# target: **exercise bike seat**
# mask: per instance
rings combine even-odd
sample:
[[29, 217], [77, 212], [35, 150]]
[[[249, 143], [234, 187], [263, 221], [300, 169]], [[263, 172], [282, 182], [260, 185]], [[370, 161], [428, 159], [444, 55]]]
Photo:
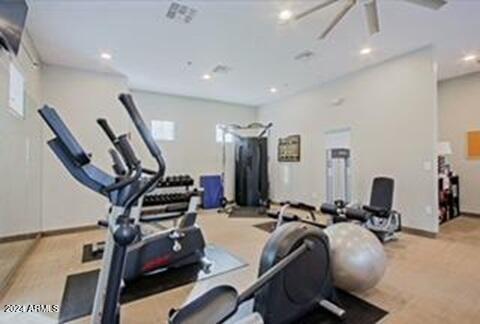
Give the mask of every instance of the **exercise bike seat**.
[[215, 324], [220, 323], [237, 311], [238, 305], [238, 293], [236, 289], [230, 286], [224, 285], [213, 288], [208, 291], [184, 307], [177, 311], [173, 310], [173, 315], [170, 317], [169, 324]]

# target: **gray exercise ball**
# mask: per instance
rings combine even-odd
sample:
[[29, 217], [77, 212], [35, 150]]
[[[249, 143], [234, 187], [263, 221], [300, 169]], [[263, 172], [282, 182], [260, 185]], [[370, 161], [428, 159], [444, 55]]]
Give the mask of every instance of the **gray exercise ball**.
[[383, 246], [377, 237], [368, 230], [356, 224], [344, 222], [332, 225], [325, 229], [325, 233], [328, 235], [330, 243], [332, 272], [335, 286], [342, 289], [349, 291], [361, 292], [374, 287], [380, 280], [384, 274], [386, 266], [386, 257]]

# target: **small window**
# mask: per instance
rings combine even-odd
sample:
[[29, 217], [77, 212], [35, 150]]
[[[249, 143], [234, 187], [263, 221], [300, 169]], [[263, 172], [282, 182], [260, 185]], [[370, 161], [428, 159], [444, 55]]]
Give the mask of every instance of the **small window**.
[[[224, 132], [223, 127], [225, 126], [220, 124], [218, 125], [216, 125], [216, 142], [220, 142], [219, 143], [223, 142], [223, 138]], [[225, 142], [229, 143], [233, 142], [233, 135], [229, 133], [226, 133], [225, 136]]]
[[12, 63], [10, 63], [10, 67], [9, 90], [9, 107], [18, 115], [24, 118], [24, 79], [21, 73], [16, 66]]
[[151, 123], [151, 127], [152, 135], [155, 140], [168, 141], [173, 141], [175, 138], [175, 123], [171, 121], [167, 121], [153, 120]]

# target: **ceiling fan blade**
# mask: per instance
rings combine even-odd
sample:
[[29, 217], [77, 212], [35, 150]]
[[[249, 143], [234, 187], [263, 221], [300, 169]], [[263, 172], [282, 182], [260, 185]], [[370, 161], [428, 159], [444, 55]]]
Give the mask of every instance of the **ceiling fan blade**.
[[445, 0], [403, 0], [410, 3], [415, 4], [431, 9], [437, 10], [439, 9], [446, 4], [447, 4], [447, 1]]
[[340, 21], [355, 4], [357, 0], [350, 0], [350, 1], [337, 15], [331, 22], [324, 31], [318, 38], [319, 39], [324, 39], [331, 31]]
[[365, 9], [366, 16], [368, 28], [370, 35], [372, 35], [379, 32], [380, 31], [379, 20], [377, 4], [377, 0], [372, 0], [370, 1], [365, 3], [364, 7]]
[[311, 8], [304, 11], [305, 12], [300, 13], [293, 18], [296, 20], [298, 20], [305, 17], [332, 4], [339, 1], [340, 0], [327, 0]]

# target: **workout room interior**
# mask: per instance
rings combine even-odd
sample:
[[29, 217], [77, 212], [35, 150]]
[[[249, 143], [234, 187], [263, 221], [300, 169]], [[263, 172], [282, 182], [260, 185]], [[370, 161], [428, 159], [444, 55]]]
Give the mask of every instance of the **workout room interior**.
[[384, 323], [480, 323], [480, 39], [480, 0], [237, 0], [233, 1], [145, 0], [0, 0], [0, 305], [0, 323], [168, 323], [175, 324], [254, 323], [361, 324]]

